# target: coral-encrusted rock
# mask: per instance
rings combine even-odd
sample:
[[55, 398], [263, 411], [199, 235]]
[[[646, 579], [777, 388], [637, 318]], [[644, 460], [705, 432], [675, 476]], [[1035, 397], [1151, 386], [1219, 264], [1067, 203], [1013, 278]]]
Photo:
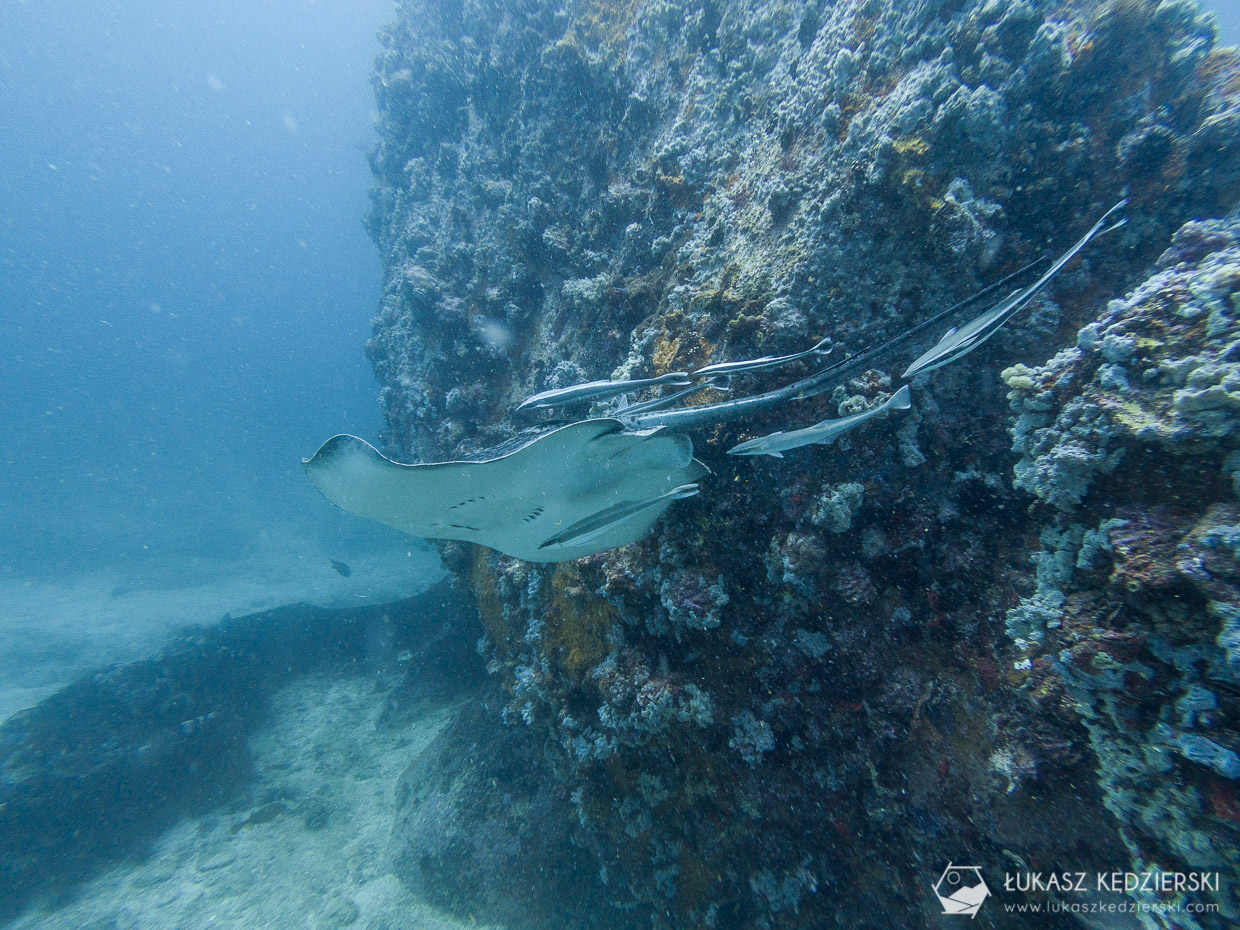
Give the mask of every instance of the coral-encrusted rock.
[[[634, 3], [408, 0], [388, 33], [376, 76], [380, 115], [371, 228], [384, 256], [385, 288], [369, 350], [381, 382], [390, 450], [424, 460], [456, 456], [512, 434], [515, 402], [536, 391], [588, 378], [647, 376], [719, 361], [794, 351], [827, 334], [848, 352], [881, 342], [1042, 254], [1064, 248], [1124, 194], [1131, 221], [1091, 245], [1032, 310], [967, 359], [915, 382], [915, 412], [774, 461], [735, 461], [722, 452], [741, 438], [866, 408], [916, 352], [820, 397], [736, 425], [695, 433], [695, 450], [715, 473], [637, 544], [554, 569], [449, 547], [451, 564], [479, 593], [490, 667], [505, 694], [503, 720], [540, 740], [545, 776], [564, 788], [546, 807], [595, 858], [603, 897], [656, 927], [919, 926], [938, 911], [929, 889], [947, 856], [1002, 874], [1015, 856], [1046, 869], [1136, 866], [1147, 850], [1125, 847], [1114, 780], [1100, 779], [1073, 700], [1084, 681], [1127, 681], [1141, 709], [1164, 682], [1186, 681], [1162, 639], [1116, 628], [1110, 611], [1156, 596], [1163, 626], [1236, 660], [1240, 623], [1229, 599], [1130, 534], [1155, 525], [1176, 536], [1172, 561], [1218, 558], [1228, 542], [1178, 548], [1212, 502], [1231, 489], [1236, 359], [1221, 350], [1235, 309], [1225, 302], [1231, 225], [1212, 222], [1240, 198], [1238, 65], [1191, 3], [797, 2], [780, 0], [638, 0]], [[1205, 709], [1160, 742], [1172, 764], [1225, 783], [1231, 745]], [[1168, 249], [1162, 285], [1104, 312], [1095, 331], [1046, 367], [1018, 372], [1020, 488], [1012, 488], [1011, 414], [997, 371], [1054, 356]], [[1135, 639], [1099, 642], [1076, 674], [1068, 670], [1085, 622]], [[1196, 584], [1205, 624], [1175, 624], [1170, 593]], [[1203, 309], [1196, 319], [1154, 311], [1168, 304]], [[1198, 789], [1227, 810], [1226, 792], [1203, 783]], [[995, 907], [987, 918], [999, 927], [1016, 918]], [[747, 391], [773, 382], [761, 374], [737, 385]], [[1112, 751], [1088, 717], [1097, 753]]]
[[[1236, 617], [1240, 616], [1240, 513], [1232, 484], [1240, 438], [1240, 409], [1233, 401], [1240, 348], [1240, 212], [1221, 220], [1188, 223], [1176, 233], [1153, 275], [1079, 332], [1078, 348], [1060, 353], [1042, 368], [1013, 367], [1003, 373], [1019, 418], [1015, 427], [1018, 483], [1050, 504], [1040, 560], [1059, 569], [1039, 578], [1039, 591], [1009, 614], [1029, 655], [1047, 654], [1083, 714], [1095, 750], [1106, 806], [1123, 825], [1134, 858], [1166, 868], [1240, 867], [1231, 826], [1219, 815], [1240, 776], [1240, 735], [1237, 731]], [[1240, 912], [1233, 893], [1218, 895], [1223, 914], [1234, 921]], [[1088, 430], [1082, 430], [1079, 410], [1092, 413]], [[1066, 469], [1066, 462], [1092, 463]]]
[[[1067, 511], [1079, 504], [1097, 477], [1113, 472], [1129, 452], [1197, 455], [1203, 470], [1216, 472], [1240, 442], [1240, 304], [1240, 253], [1235, 216], [1226, 221], [1186, 224], [1159, 261], [1159, 270], [1124, 300], [1113, 300], [1101, 316], [1078, 333], [1078, 348], [1065, 350], [1036, 371], [1020, 364], [1004, 371], [1014, 409], [1021, 415], [1014, 429], [1015, 449], [1023, 457], [1016, 467], [1017, 485]], [[1141, 466], [1130, 461], [1129, 471]]]

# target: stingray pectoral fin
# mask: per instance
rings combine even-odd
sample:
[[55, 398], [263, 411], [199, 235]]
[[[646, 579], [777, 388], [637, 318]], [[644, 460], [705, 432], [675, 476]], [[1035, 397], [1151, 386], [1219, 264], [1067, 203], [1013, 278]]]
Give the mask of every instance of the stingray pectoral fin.
[[416, 536], [457, 539], [474, 539], [494, 521], [493, 513], [501, 504], [492, 482], [487, 480], [488, 463], [452, 463], [409, 465], [393, 462], [361, 438], [343, 434], [331, 438], [302, 465], [310, 481], [332, 504], [353, 514], [372, 519]]
[[[539, 547], [540, 551], [554, 547], [594, 545], [601, 540], [607, 539], [606, 549], [633, 541], [643, 535], [656, 518], [674, 501], [697, 495], [699, 489], [697, 484], [685, 484], [655, 497], [636, 501], [626, 500], [601, 510], [570, 526], [546, 540]], [[613, 541], [613, 537], [624, 542]]]
[[618, 470], [640, 474], [677, 470], [689, 467], [693, 459], [693, 443], [686, 435], [674, 433], [664, 427], [654, 427], [643, 430], [604, 434], [592, 439], [586, 452], [595, 460], [609, 462]]
[[674, 476], [681, 479], [686, 483], [695, 482], [713, 473], [708, 466], [696, 458], [691, 461], [686, 469], [680, 475]]
[[404, 500], [409, 494], [390, 469], [396, 465], [363, 439], [342, 433], [327, 440], [314, 455], [302, 462], [306, 474], [311, 483], [334, 505], [354, 514], [394, 525], [393, 512], [404, 509]]

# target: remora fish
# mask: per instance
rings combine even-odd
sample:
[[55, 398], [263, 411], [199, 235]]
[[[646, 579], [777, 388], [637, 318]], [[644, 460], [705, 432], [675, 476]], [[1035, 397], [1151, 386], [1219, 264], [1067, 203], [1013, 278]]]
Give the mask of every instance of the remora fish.
[[1103, 229], [1110, 217], [1126, 205], [1126, 200], [1112, 206], [1073, 247], [1066, 252], [1035, 282], [1027, 288], [1016, 291], [987, 311], [960, 327], [953, 327], [942, 336], [938, 343], [914, 361], [901, 377], [908, 379], [923, 372], [934, 370], [960, 358], [975, 349], [989, 338], [1014, 315], [1026, 306], [1029, 302], [1050, 280], [1069, 261], [1095, 236], [1123, 225], [1127, 221], [1123, 219]]
[[594, 400], [611, 397], [634, 390], [661, 385], [678, 386], [683, 387], [691, 384], [693, 379], [687, 372], [673, 372], [655, 378], [621, 381], [601, 380], [582, 383], [563, 388], [541, 392], [526, 399], [516, 408], [518, 412], [533, 409], [543, 409], [566, 405], [571, 403], [589, 399]]
[[867, 420], [891, 410], [909, 409], [912, 405], [909, 388], [906, 384], [880, 406], [862, 413], [838, 419], [828, 419], [808, 427], [787, 432], [780, 431], [738, 444], [727, 452], [734, 455], [769, 455], [782, 458], [782, 452], [810, 444], [831, 444], [840, 435]]
[[743, 372], [772, 369], [810, 356], [827, 354], [833, 346], [831, 337], [825, 337], [810, 349], [797, 353], [781, 356], [766, 356], [756, 359], [731, 362], [723, 362], [706, 366], [693, 372], [694, 377], [704, 377], [737, 374]]
[[624, 404], [620, 406], [613, 412], [612, 416], [623, 421], [628, 417], [672, 406], [686, 397], [708, 388], [723, 392], [731, 391], [730, 378], [721, 376], [691, 386], [670, 394], [661, 397], [635, 404]]
[[637, 501], [624, 501], [600, 511], [576, 523], [540, 544], [539, 549], [571, 543], [586, 546], [605, 531], [609, 531], [624, 521], [638, 516], [657, 507], [661, 508], [673, 501], [695, 496], [700, 488], [694, 483], [680, 486], [659, 496]]
[[847, 376], [929, 328], [950, 317], [964, 307], [975, 303], [1041, 264], [1044, 260], [1038, 259], [978, 292], [878, 346], [857, 352], [812, 375], [771, 391], [716, 403], [672, 410], [637, 412], [630, 408], [619, 415], [629, 430], [663, 426], [678, 430], [686, 430], [742, 418], [796, 400], [821, 395], [843, 381]]

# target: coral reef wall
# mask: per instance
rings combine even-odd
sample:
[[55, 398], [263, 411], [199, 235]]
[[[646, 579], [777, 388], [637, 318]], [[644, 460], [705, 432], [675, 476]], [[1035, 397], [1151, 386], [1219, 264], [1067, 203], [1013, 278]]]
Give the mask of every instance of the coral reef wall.
[[[381, 120], [370, 228], [384, 259], [385, 288], [369, 351], [382, 385], [388, 452], [423, 462], [478, 451], [529, 424], [511, 411], [530, 392], [600, 377], [643, 377], [718, 361], [795, 351], [828, 334], [851, 352], [891, 337], [1038, 256], [1064, 249], [1123, 195], [1130, 223], [1087, 249], [1044, 298], [973, 356], [914, 383], [915, 412], [780, 460], [731, 460], [722, 452], [742, 437], [857, 410], [889, 388], [903, 367], [867, 372], [828, 395], [692, 438], [714, 475], [640, 543], [563, 566], [532, 565], [450, 543], [444, 559], [479, 603], [495, 713], [470, 715], [444, 745], [461, 762], [435, 791], [409, 789], [396, 843], [403, 877], [461, 908], [538, 891], [526, 818], [538, 818], [538, 849], [581, 849], [569, 870], [595, 921], [663, 927], [921, 926], [938, 919], [929, 884], [950, 857], [1001, 875], [1007, 869], [1215, 868], [1237, 875], [1240, 519], [1233, 479], [1240, 472], [1237, 218], [1224, 218], [1240, 196], [1240, 61], [1191, 2], [906, 2], [406, 0], [385, 36], [375, 78]], [[1236, 887], [1205, 895], [1220, 913], [1179, 919], [1186, 928], [1240, 919]], [[486, 870], [453, 866], [469, 848], [485, 851]], [[979, 918], [993, 927], [1027, 925], [996, 908]], [[426, 841], [428, 825], [455, 838], [448, 852]]]

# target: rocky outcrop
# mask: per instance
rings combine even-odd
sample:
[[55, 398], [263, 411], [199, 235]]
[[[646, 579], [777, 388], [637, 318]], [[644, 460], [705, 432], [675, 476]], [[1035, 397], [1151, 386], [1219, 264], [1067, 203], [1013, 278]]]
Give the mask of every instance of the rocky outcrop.
[[1042, 508], [1036, 591], [1008, 614], [1011, 637], [1023, 654], [1016, 667], [1029, 678], [1023, 685], [1039, 704], [1068, 704], [1079, 713], [1090, 735], [1104, 800], [1137, 862], [1211, 864], [1230, 875], [1240, 870], [1236, 844], [1240, 758], [1234, 715], [1240, 677], [1240, 574], [1236, 472], [1240, 457], [1240, 394], [1240, 256], [1240, 213], [1220, 221], [1189, 222], [1177, 232], [1149, 278], [1078, 333], [1077, 344], [1034, 370], [1018, 364], [1003, 373], [1014, 409], [1017, 484], [1053, 506]]
[[[1229, 223], [1218, 223], [1240, 196], [1240, 64], [1189, 2], [1046, 3], [518, 2], [405, 2], [377, 65], [380, 127], [371, 228], [385, 261], [385, 288], [369, 350], [382, 384], [388, 451], [409, 461], [456, 457], [512, 435], [516, 402], [535, 391], [593, 378], [650, 376], [716, 361], [795, 351], [828, 334], [850, 351], [882, 342], [1041, 254], [1063, 250], [1125, 194], [1131, 222], [1091, 246], [1036, 306], [971, 357], [914, 383], [914, 413], [778, 461], [737, 461], [722, 453], [741, 438], [854, 410], [891, 386], [903, 367], [865, 373], [827, 395], [739, 424], [694, 433], [696, 453], [716, 474], [640, 543], [559, 567], [533, 565], [450, 544], [446, 562], [476, 593], [502, 707], [471, 724], [494, 747], [533, 739], [549, 790], [531, 805], [543, 832], [590, 851], [601, 897], [662, 927], [921, 926], [940, 910], [929, 887], [949, 857], [999, 877], [1008, 869], [1228, 867], [1236, 692], [1214, 669], [1229, 668], [1231, 433]], [[1125, 546], [1154, 574], [1197, 558], [1184, 579], [1127, 587]], [[463, 799], [434, 815], [470, 837], [479, 812]], [[1097, 656], [1126, 636], [1118, 672], [1096, 683]], [[443, 900], [465, 900], [460, 870], [439, 869]], [[1135, 728], [1114, 691], [1142, 682]], [[511, 887], [539, 894], [535, 878], [515, 871]], [[994, 926], [1021, 926], [997, 908], [982, 914]], [[1212, 897], [1234, 919], [1234, 888]], [[403, 822], [423, 823], [414, 791]], [[1160, 751], [1136, 770], [1118, 759]], [[1172, 813], [1149, 827], [1149, 804]], [[1195, 300], [1203, 315], [1174, 315]]]

